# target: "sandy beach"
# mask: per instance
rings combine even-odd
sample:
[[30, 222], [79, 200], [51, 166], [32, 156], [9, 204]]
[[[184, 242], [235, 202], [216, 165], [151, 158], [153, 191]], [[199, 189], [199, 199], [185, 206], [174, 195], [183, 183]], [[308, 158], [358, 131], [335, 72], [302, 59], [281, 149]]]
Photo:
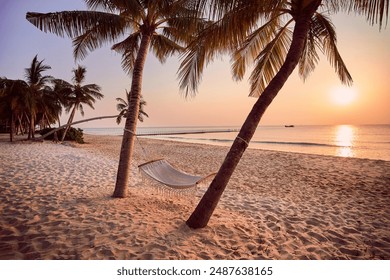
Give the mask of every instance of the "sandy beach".
[[197, 230], [190, 229], [184, 224], [207, 187], [197, 189], [195, 195], [162, 194], [159, 190], [150, 186], [137, 171], [137, 165], [149, 159], [165, 157], [179, 169], [192, 174], [205, 175], [217, 171], [228, 149], [224, 147], [146, 139], [139, 139], [147, 153], [146, 157], [137, 143], [132, 170], [132, 176], [128, 199], [111, 199], [115, 182], [121, 137], [85, 135], [86, 145], [63, 145], [50, 142], [38, 143], [19, 142], [9, 143], [4, 136], [0, 142], [0, 259], [357, 259], [390, 259], [390, 162], [384, 161], [299, 154], [258, 150], [247, 150], [226, 190], [214, 215], [206, 228]]

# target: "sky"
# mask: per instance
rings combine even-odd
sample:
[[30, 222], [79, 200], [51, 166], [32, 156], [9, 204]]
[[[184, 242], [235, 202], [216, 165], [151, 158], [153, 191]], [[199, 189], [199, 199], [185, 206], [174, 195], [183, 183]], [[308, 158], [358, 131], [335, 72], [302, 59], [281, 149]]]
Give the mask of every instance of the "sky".
[[[378, 26], [370, 26], [362, 16], [339, 14], [331, 18], [336, 27], [339, 50], [354, 80], [354, 85], [350, 89], [342, 85], [325, 57], [321, 56], [321, 60], [316, 69], [304, 83], [295, 70], [261, 120], [260, 125], [281, 125], [290, 124], [299, 125], [376, 124], [390, 124], [390, 82], [390, 25], [379, 30]], [[110, 49], [108, 45], [89, 54], [84, 60], [78, 61], [74, 59], [71, 39], [40, 31], [25, 19], [26, 12], [49, 12], [71, 10], [86, 10], [85, 2], [81, 0], [0, 0], [0, 76], [12, 79], [24, 79], [24, 69], [28, 67], [35, 55], [53, 68], [47, 74], [71, 82], [72, 70], [79, 65], [87, 66], [86, 83], [96, 83], [102, 87], [103, 99], [95, 103], [95, 110], [85, 108], [85, 115], [76, 114], [75, 120], [116, 114], [116, 97], [125, 97], [125, 90], [130, 88], [131, 79], [121, 68], [121, 57]], [[231, 77], [229, 57], [225, 56], [211, 63], [206, 69], [197, 96], [187, 99], [179, 91], [177, 72], [180, 57], [171, 57], [162, 66], [150, 52], [146, 62], [143, 79], [143, 96], [147, 103], [145, 110], [150, 117], [139, 125], [144, 127], [165, 126], [240, 126], [244, 121], [256, 99], [248, 96], [249, 90], [248, 75], [240, 82], [233, 81]], [[118, 127], [113, 118], [84, 124], [79, 127]], [[67, 115], [63, 113], [62, 124], [67, 120]]]

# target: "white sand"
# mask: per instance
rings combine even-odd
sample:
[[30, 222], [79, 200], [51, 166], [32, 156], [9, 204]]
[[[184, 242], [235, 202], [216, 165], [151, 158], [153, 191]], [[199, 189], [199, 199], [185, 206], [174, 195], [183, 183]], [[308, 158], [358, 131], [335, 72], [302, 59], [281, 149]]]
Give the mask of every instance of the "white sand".
[[[390, 259], [390, 162], [252, 150], [247, 151], [232, 178], [207, 228], [196, 230], [189, 229], [185, 223], [205, 189], [197, 189], [196, 198], [161, 195], [140, 178], [135, 166], [145, 160], [137, 144], [129, 194], [127, 199], [114, 199], [110, 197], [114, 188], [121, 137], [109, 136], [84, 136], [89, 143], [73, 147], [50, 143], [0, 143], [0, 259]], [[149, 158], [165, 157], [178, 168], [189, 173], [202, 175], [217, 171], [228, 149], [222, 147], [142, 139], [142, 144], [149, 153]]]

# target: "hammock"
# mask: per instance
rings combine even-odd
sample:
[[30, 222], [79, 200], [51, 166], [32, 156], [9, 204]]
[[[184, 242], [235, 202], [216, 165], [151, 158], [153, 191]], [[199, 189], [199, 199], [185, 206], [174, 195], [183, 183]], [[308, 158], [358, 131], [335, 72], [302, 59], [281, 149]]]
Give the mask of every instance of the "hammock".
[[159, 159], [150, 161], [140, 165], [138, 167], [142, 174], [146, 175], [149, 178], [163, 185], [171, 188], [175, 190], [183, 190], [187, 189], [192, 188], [211, 178], [215, 173], [202, 177], [188, 174], [180, 171], [171, 166], [165, 159]]

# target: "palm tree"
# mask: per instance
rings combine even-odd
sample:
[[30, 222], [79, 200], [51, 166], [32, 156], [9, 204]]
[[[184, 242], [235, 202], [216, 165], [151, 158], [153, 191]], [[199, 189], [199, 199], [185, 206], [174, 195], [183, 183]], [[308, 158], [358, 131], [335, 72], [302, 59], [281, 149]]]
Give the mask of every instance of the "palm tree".
[[56, 90], [60, 92], [63, 97], [64, 95], [66, 99], [63, 101], [65, 105], [67, 113], [71, 112], [64, 132], [61, 141], [63, 142], [70, 126], [73, 121], [76, 111], [80, 111], [81, 115], [84, 116], [84, 112], [83, 103], [94, 109], [93, 105], [96, 101], [96, 98], [100, 100], [104, 95], [100, 93], [101, 89], [99, 85], [93, 84], [81, 85], [85, 80], [86, 70], [85, 66], [79, 66], [73, 70], [74, 75], [72, 79], [75, 84], [71, 84], [63, 80], [58, 79], [54, 81]]
[[90, 9], [89, 11], [78, 11], [49, 13], [45, 14], [28, 12], [25, 18], [41, 30], [51, 32], [61, 36], [67, 35], [73, 38], [75, 58], [84, 58], [88, 51], [92, 51], [106, 43], [115, 43], [111, 48], [122, 54], [122, 67], [132, 75], [129, 107], [122, 142], [115, 189], [112, 197], [126, 197], [130, 165], [133, 152], [135, 134], [139, 109], [143, 72], [146, 59], [149, 49], [153, 51], [157, 58], [162, 62], [169, 56], [183, 50], [182, 44], [188, 41], [191, 35], [197, 31], [199, 27], [196, 20], [197, 13], [185, 6], [186, 2], [192, 2], [187, 0], [156, 0], [152, 1], [126, 0], [84, 0]]
[[[116, 107], [117, 107], [117, 111], [119, 111], [120, 112], [116, 120], [117, 124], [121, 124], [120, 123], [123, 117], [127, 117], [127, 113], [129, 108], [130, 98], [130, 94], [126, 89], [126, 100], [125, 100], [121, 98], [117, 98], [115, 99], [119, 102]], [[147, 102], [144, 100], [142, 95], [141, 94], [140, 99], [139, 111], [138, 120], [141, 122], [145, 121], [144, 120], [144, 116], [149, 118], [149, 116], [144, 110], [145, 105], [146, 107]]]
[[26, 82], [22, 80], [13, 80], [9, 79], [5, 78], [0, 78], [0, 115], [2, 120], [8, 120], [10, 123], [10, 142], [13, 142], [13, 137], [15, 133], [15, 123], [18, 118], [21, 118], [25, 110], [24, 101], [28, 91], [28, 86]]
[[[230, 49], [235, 48], [233, 55], [233, 76], [238, 79], [242, 78], [248, 65], [254, 62], [254, 68], [250, 77], [251, 89], [249, 95], [259, 97], [249, 114], [217, 174], [196, 208], [187, 221], [187, 225], [193, 228], [201, 228], [207, 225], [236, 167], [248, 145], [264, 113], [293, 71], [298, 66], [300, 76], [304, 79], [313, 71], [319, 59], [318, 50], [325, 54], [331, 64], [334, 68], [342, 83], [351, 84], [352, 79], [336, 47], [336, 35], [333, 24], [325, 13], [336, 13], [340, 11], [354, 12], [365, 16], [370, 24], [378, 23], [381, 28], [384, 19], [388, 17], [389, 0], [359, 0], [341, 1], [333, 0], [325, 1], [319, 0], [239, 1], [214, 0], [211, 6], [213, 10], [210, 14], [225, 15], [211, 27], [219, 31], [212, 30], [211, 35], [207, 30], [200, 36], [201, 40], [191, 46], [180, 70], [182, 87], [195, 90], [202, 70], [191, 72], [196, 65], [202, 65], [204, 58], [209, 59], [215, 54], [215, 49], [221, 48]], [[251, 18], [245, 22], [249, 25], [238, 34], [234, 34], [234, 22], [240, 18], [233, 14], [241, 14], [246, 10]], [[234, 37], [224, 45], [215, 43], [221, 36]], [[198, 0], [198, 4], [201, 8], [207, 1]], [[265, 22], [262, 26], [256, 27], [258, 21]], [[258, 12], [258, 19], [254, 21], [252, 17]], [[207, 52], [207, 45], [212, 48]]]
[[54, 81], [53, 79], [53, 89], [52, 91], [54, 96], [55, 102], [56, 103], [60, 105], [60, 109], [57, 112], [56, 121], [58, 122], [58, 126], [62, 126], [61, 125], [60, 117], [63, 111], [63, 109], [68, 107], [69, 105], [69, 98], [71, 94], [72, 89], [73, 88], [69, 87], [69, 83], [63, 80], [59, 79], [55, 79]]
[[62, 112], [62, 105], [61, 98], [56, 91], [55, 85], [54, 88], [47, 86], [42, 91], [41, 99], [39, 100], [38, 107], [39, 107], [37, 117], [37, 123], [39, 123], [41, 128], [51, 127], [50, 126], [58, 121], [60, 116]]
[[29, 124], [30, 122], [29, 130], [28, 139], [35, 138], [35, 133], [36, 119], [38, 111], [38, 104], [42, 98], [43, 92], [47, 90], [47, 85], [53, 78], [47, 75], [43, 75], [43, 72], [51, 69], [51, 67], [43, 64], [43, 60], [38, 62], [37, 54], [33, 59], [31, 63], [30, 67], [25, 69], [25, 75], [27, 80], [28, 88], [28, 93], [26, 103], [25, 103], [28, 109], [29, 115]]

